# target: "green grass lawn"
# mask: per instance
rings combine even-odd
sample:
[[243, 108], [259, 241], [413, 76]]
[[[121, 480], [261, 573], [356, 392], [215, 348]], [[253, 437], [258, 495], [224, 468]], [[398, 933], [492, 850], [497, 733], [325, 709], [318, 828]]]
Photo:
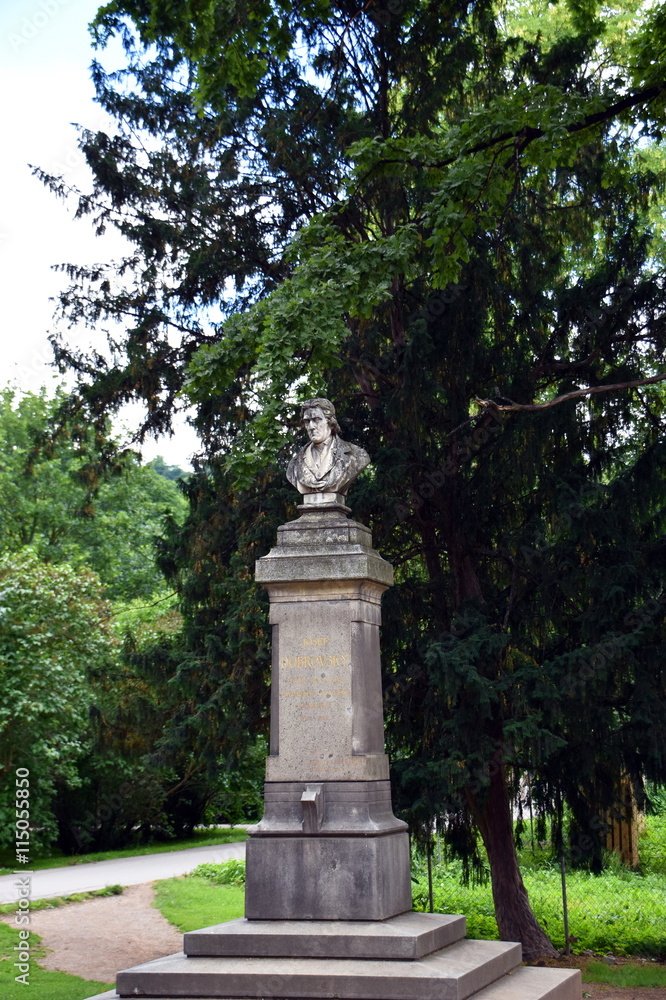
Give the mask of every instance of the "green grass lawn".
[[643, 987], [666, 987], [666, 967], [649, 963], [639, 964], [629, 963], [610, 967], [603, 962], [595, 961], [590, 961], [582, 971], [582, 977], [584, 982], [594, 982], [610, 984], [620, 988]]
[[31, 956], [28, 985], [15, 981], [15, 977], [20, 971], [14, 967], [15, 957], [14, 947], [18, 945], [19, 939], [18, 930], [0, 922], [0, 997], [4, 1000], [23, 1000], [27, 997], [31, 1000], [81, 1000], [110, 989], [113, 984], [86, 980], [63, 972], [46, 970], [37, 965], [37, 960], [45, 954], [37, 935], [30, 935]]
[[[224, 827], [197, 831], [193, 837], [181, 840], [155, 842], [121, 850], [85, 854], [73, 856], [65, 856], [55, 850], [40, 857], [31, 858], [30, 866], [32, 870], [60, 867], [107, 860], [153, 854], [206, 846], [214, 846], [218, 844], [244, 841], [248, 836], [243, 828], [231, 828]], [[0, 875], [13, 872], [15, 868], [12, 855], [5, 850], [0, 852]]]
[[157, 882], [154, 904], [167, 920], [183, 932], [194, 930], [239, 917], [244, 916], [244, 887], [229, 885], [215, 885], [205, 878], [192, 875]]
[[[570, 935], [574, 952], [590, 950], [596, 953], [611, 953], [617, 956], [635, 955], [658, 956], [666, 954], [666, 883], [663, 877], [652, 875], [642, 876], [627, 872], [620, 874], [609, 872], [596, 876], [577, 871], [567, 873], [567, 893]], [[462, 913], [467, 917], [468, 936], [476, 938], [498, 938], [490, 885], [464, 886], [460, 883], [458, 866], [454, 865], [437, 867], [433, 875], [434, 911], [448, 913]], [[560, 871], [554, 868], [522, 873], [535, 915], [557, 948], [564, 948], [564, 931]], [[425, 910], [429, 907], [427, 882], [422, 876], [414, 889], [415, 908]]]
[[[609, 857], [609, 866], [598, 876], [582, 870], [566, 871], [566, 881], [570, 940], [573, 952], [592, 951], [596, 954], [611, 953], [616, 956], [663, 957], [666, 953], [666, 816], [648, 816], [639, 843], [641, 866], [637, 872], [626, 869], [616, 857]], [[565, 946], [560, 864], [552, 859], [551, 844], [526, 845], [519, 852], [521, 871], [535, 915], [557, 948], [562, 950]], [[490, 884], [465, 886], [461, 883], [462, 867], [459, 861], [437, 864], [433, 869], [434, 909], [439, 912], [462, 913], [467, 917], [468, 936], [482, 938], [498, 937]], [[427, 880], [423, 860], [415, 859], [418, 882], [414, 887], [415, 908], [425, 910], [429, 907]]]

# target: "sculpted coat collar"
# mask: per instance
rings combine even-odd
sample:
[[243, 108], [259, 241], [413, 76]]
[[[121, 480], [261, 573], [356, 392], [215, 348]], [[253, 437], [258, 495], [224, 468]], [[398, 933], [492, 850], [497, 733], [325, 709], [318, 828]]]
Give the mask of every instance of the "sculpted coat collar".
[[323, 480], [330, 471], [335, 461], [335, 450], [336, 436], [332, 435], [329, 439], [319, 446], [317, 446], [311, 441], [305, 448], [303, 454], [303, 461], [305, 465], [317, 481]]

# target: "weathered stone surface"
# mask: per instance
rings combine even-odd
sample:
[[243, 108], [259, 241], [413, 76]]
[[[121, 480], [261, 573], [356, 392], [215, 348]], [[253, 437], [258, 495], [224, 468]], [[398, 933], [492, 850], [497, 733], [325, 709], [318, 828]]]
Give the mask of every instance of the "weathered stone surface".
[[519, 967], [509, 974], [477, 993], [474, 1000], [581, 1000], [582, 988], [580, 970], [545, 968]]
[[411, 886], [409, 876], [409, 840], [406, 832], [377, 836], [275, 836], [251, 837], [246, 844], [247, 860], [245, 914], [248, 919], [301, 920], [384, 920], [411, 909]]
[[[258, 825], [247, 828], [252, 836], [299, 835], [309, 834], [362, 836], [392, 833], [407, 830], [407, 825], [392, 814], [390, 781], [331, 781], [318, 783], [296, 782], [267, 782], [264, 787], [264, 816]], [[306, 826], [304, 802], [307, 798], [317, 798], [311, 827]]]
[[460, 916], [411, 912], [383, 921], [279, 921], [238, 919], [184, 934], [184, 951], [189, 956], [243, 956], [260, 957], [335, 958], [415, 960], [465, 938], [466, 920]]
[[320, 495], [332, 491], [344, 496], [353, 482], [370, 461], [367, 452], [358, 446], [345, 442], [339, 437], [340, 429], [335, 416], [335, 408], [327, 398], [317, 397], [303, 403], [301, 407], [302, 422], [310, 440], [291, 460], [287, 469], [287, 479], [304, 495]]
[[272, 633], [271, 741], [266, 773], [264, 818], [251, 832], [247, 848], [246, 916], [250, 919], [384, 920], [411, 909], [411, 886], [406, 825], [395, 818], [391, 808], [388, 763], [384, 747], [379, 635], [381, 594], [393, 580], [392, 568], [373, 550], [370, 531], [347, 517], [334, 495], [329, 501], [302, 505], [302, 516], [278, 529], [278, 544], [257, 563], [256, 579], [269, 590]]
[[464, 940], [414, 962], [346, 959], [286, 958], [277, 961], [271, 958], [215, 957], [189, 958], [182, 954], [167, 957], [118, 974], [116, 989], [121, 997], [139, 996], [264, 998], [269, 996], [326, 1000], [333, 997], [353, 1000], [465, 1000], [515, 967], [520, 962], [521, 952], [520, 945], [503, 942]]
[[[472, 995], [474, 1000], [580, 1000], [582, 991], [580, 972], [575, 970], [518, 967]], [[151, 994], [154, 1000], [173, 1000], [175, 995], [181, 1000], [195, 1000], [195, 994], [174, 994], [164, 992], [156, 996]], [[121, 1000], [120, 994], [112, 990], [98, 995], [89, 1000]], [[221, 993], [213, 992], [208, 995], [214, 998], [225, 996]], [[438, 998], [453, 995], [449, 993], [437, 993]]]
[[268, 782], [386, 781], [388, 777], [388, 760], [384, 753], [379, 635], [381, 594], [392, 581], [392, 568], [372, 549], [370, 532], [337, 510], [317, 509], [278, 529], [278, 546], [257, 562], [256, 579], [268, 588], [271, 603], [272, 645], [271, 743], [266, 776]]
[[[384, 780], [388, 777], [388, 763], [384, 755], [377, 609], [366, 600], [335, 601], [318, 599], [306, 602], [280, 602], [271, 606], [271, 622], [273, 626], [273, 702], [271, 756], [267, 763], [267, 781]], [[348, 758], [366, 755], [380, 760], [351, 762]]]
[[363, 525], [348, 518], [339, 508], [309, 505], [312, 509], [303, 508], [301, 517], [278, 527], [278, 544], [256, 563], [255, 576], [257, 582], [267, 585], [279, 582], [293, 583], [301, 581], [326, 581], [367, 579], [381, 585], [382, 590], [394, 583], [392, 566], [372, 548], [370, 531]]
[[[331, 546], [340, 547], [349, 553], [369, 552], [374, 556], [382, 557], [372, 548], [371, 531], [366, 526], [346, 516], [347, 507], [343, 510], [336, 502], [321, 503], [318, 497], [305, 497], [305, 503], [299, 506], [300, 516], [277, 527], [277, 544], [259, 563], [263, 567], [263, 559], [269, 560], [288, 554], [286, 550], [296, 546], [307, 551], [326, 554]], [[294, 549], [290, 554], [299, 555], [298, 551]]]

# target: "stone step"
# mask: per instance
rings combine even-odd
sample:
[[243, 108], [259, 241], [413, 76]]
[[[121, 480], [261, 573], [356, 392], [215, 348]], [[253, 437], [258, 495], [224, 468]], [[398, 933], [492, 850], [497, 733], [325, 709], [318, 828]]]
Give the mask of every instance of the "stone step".
[[521, 961], [521, 945], [507, 942], [463, 940], [416, 961], [357, 959], [286, 958], [188, 957], [182, 952], [118, 973], [116, 988], [120, 998], [140, 996], [178, 998], [248, 998], [287, 997], [291, 1000], [326, 1000], [333, 998], [352, 1000], [465, 1000], [516, 967]]
[[[581, 989], [580, 972], [576, 970], [541, 968], [519, 967], [472, 996], [469, 1000], [581, 1000]], [[90, 1000], [122, 1000], [119, 994], [112, 990], [88, 999]], [[182, 996], [178, 1000], [200, 1000], [192, 995]], [[170, 996], [162, 995], [151, 1000], [173, 1000]]]
[[476, 994], [472, 1000], [581, 1000], [582, 990], [580, 970], [534, 967], [519, 967]]
[[463, 916], [412, 912], [381, 921], [281, 921], [236, 919], [184, 934], [184, 952], [191, 957], [233, 957], [417, 960], [463, 939], [466, 932], [466, 922]]

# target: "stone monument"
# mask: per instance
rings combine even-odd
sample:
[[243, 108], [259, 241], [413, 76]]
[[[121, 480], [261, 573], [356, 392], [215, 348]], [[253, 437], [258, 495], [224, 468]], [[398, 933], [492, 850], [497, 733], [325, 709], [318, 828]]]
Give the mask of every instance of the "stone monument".
[[381, 593], [393, 582], [392, 568], [372, 548], [369, 529], [349, 519], [345, 497], [350, 484], [370, 461], [365, 450], [341, 441], [333, 408], [328, 400], [314, 399], [302, 405], [303, 422], [311, 441], [290, 462], [286, 476], [303, 496], [299, 518], [280, 527], [276, 547], [256, 564], [256, 579], [268, 589], [272, 630], [272, 686], [270, 755], [267, 760], [264, 819], [252, 831], [247, 847], [246, 914], [247, 918], [381, 920], [412, 909], [407, 825], [392, 815], [388, 762], [384, 750], [379, 637]]
[[341, 439], [333, 405], [321, 397], [304, 402], [301, 416], [310, 441], [290, 462], [286, 475], [302, 496], [298, 518], [278, 528], [277, 545], [256, 564], [256, 579], [268, 589], [272, 630], [271, 752], [267, 760], [263, 819], [248, 832], [245, 917], [184, 935], [184, 952], [118, 973], [116, 990], [91, 1000], [137, 997], [170, 998], [346, 998], [350, 1000], [510, 1000], [581, 1000], [580, 974], [573, 970], [520, 968], [521, 945], [507, 942], [465, 940], [465, 917], [411, 912], [409, 840], [406, 825], [392, 813], [387, 757], [384, 752], [379, 630], [381, 594], [393, 581], [392, 567], [373, 549], [369, 529], [351, 519], [345, 496], [352, 482], [370, 462], [366, 451]]

